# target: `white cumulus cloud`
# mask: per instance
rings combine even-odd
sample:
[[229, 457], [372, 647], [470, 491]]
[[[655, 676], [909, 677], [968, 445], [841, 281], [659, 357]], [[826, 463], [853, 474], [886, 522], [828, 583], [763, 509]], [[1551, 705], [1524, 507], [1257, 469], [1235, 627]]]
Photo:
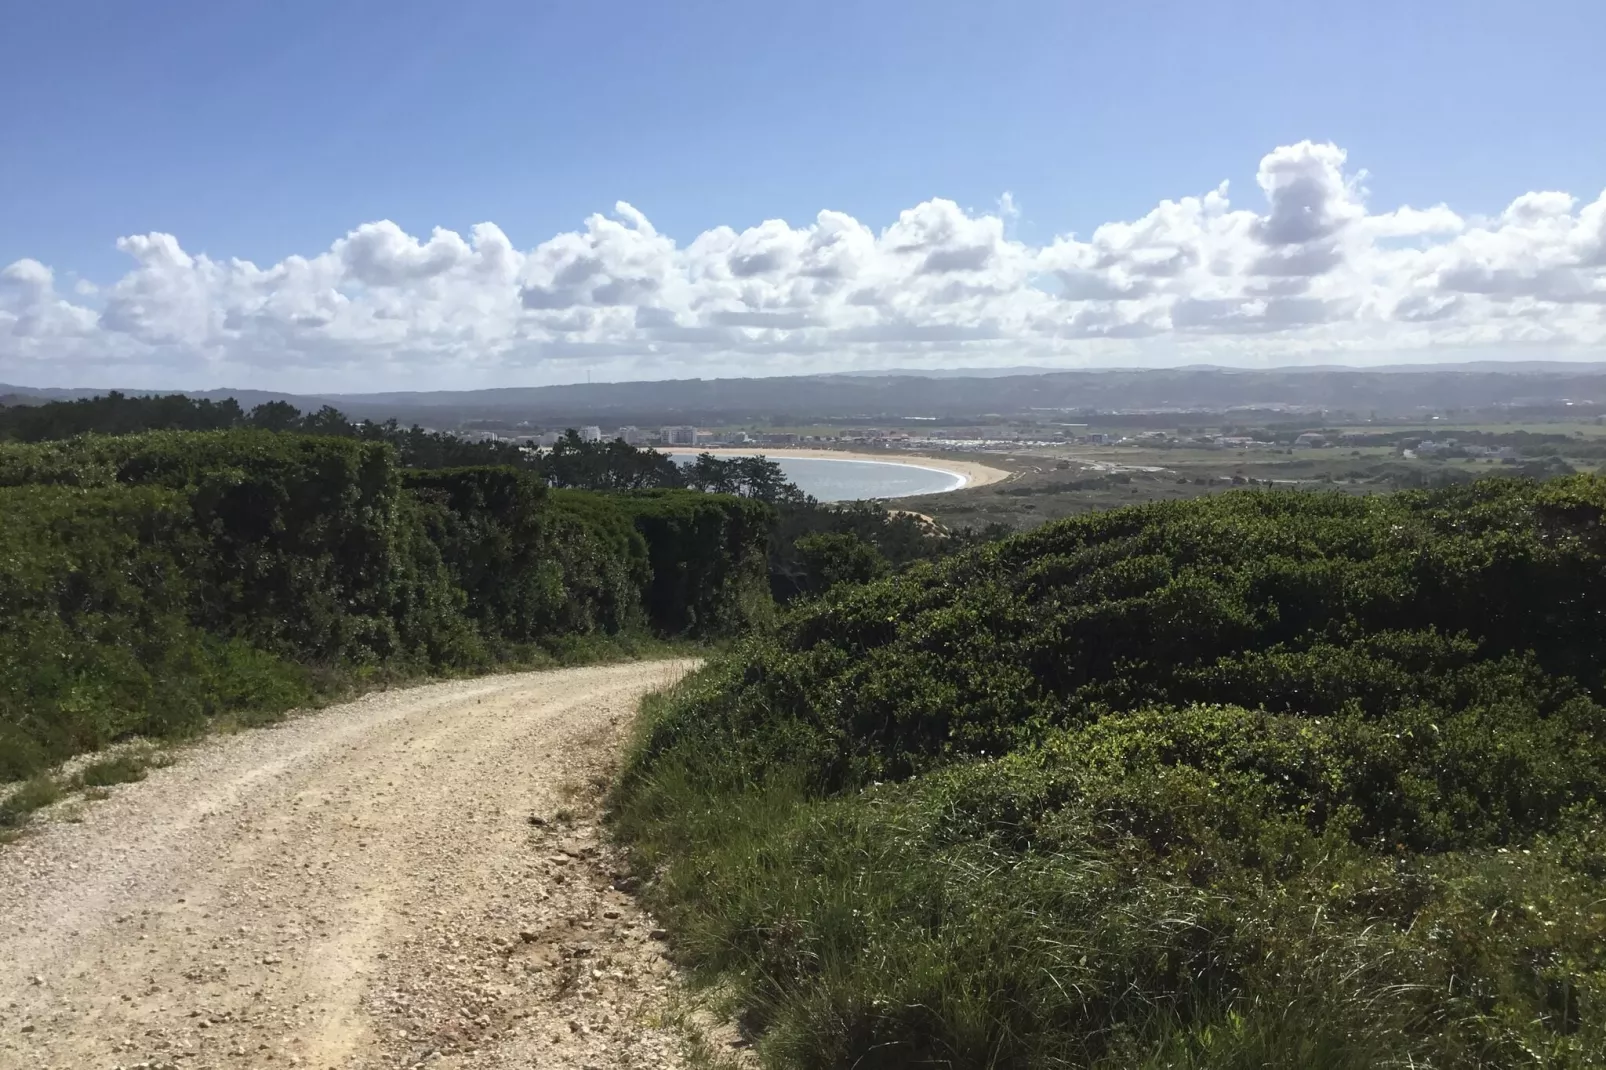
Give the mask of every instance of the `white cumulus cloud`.
[[720, 226], [678, 244], [627, 202], [524, 251], [492, 223], [415, 238], [389, 220], [362, 224], [317, 254], [264, 266], [188, 253], [176, 236], [154, 232], [118, 240], [132, 267], [110, 285], [58, 287], [52, 268], [28, 258], [0, 269], [0, 375], [13, 380], [346, 388], [429, 387], [572, 380], [588, 368], [613, 378], [787, 373], [908, 364], [1270, 362], [1501, 352], [1502, 347], [1606, 357], [1606, 192], [1588, 201], [1562, 192], [1524, 192], [1492, 218], [1463, 217], [1444, 204], [1373, 209], [1361, 174], [1336, 145], [1307, 142], [1276, 148], [1260, 161], [1252, 204], [1235, 208], [1227, 186], [1160, 203], [1144, 216], [1033, 245], [1014, 238], [1018, 208], [1007, 193], [990, 212], [935, 198], [907, 209], [880, 230], [839, 212], [825, 211], [798, 227], [776, 219], [742, 231]]

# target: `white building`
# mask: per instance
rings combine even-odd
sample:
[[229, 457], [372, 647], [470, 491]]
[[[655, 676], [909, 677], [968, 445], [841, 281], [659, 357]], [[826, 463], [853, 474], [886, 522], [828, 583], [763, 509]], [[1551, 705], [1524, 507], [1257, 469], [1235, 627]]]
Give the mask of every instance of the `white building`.
[[660, 436], [663, 443], [669, 445], [693, 445], [697, 444], [698, 428], [691, 426], [666, 426], [661, 429]]
[[545, 447], [550, 447], [555, 445], [562, 436], [560, 432], [554, 431], [546, 431], [539, 435], [537, 441], [540, 446]]
[[582, 442], [593, 443], [599, 443], [602, 439], [602, 433], [600, 427], [594, 425], [590, 425], [579, 428], [578, 434]]
[[630, 445], [641, 445], [645, 440], [646, 436], [635, 426], [627, 425], [619, 428], [616, 434], [617, 438]]

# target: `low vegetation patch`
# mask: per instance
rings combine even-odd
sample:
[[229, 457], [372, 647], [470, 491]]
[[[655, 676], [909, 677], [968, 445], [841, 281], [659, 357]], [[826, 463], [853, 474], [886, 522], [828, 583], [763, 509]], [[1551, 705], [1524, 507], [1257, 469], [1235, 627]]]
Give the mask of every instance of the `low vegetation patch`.
[[1091, 514], [803, 603], [644, 711], [639, 740], [612, 798], [615, 831], [633, 846], [646, 892], [690, 967], [737, 992], [766, 1063], [779, 1067], [1579, 1067], [1604, 1065], [1606, 1019], [1606, 710], [1600, 702], [1606, 635], [1606, 481], [1573, 476], [1543, 484], [1511, 479], [1377, 497], [1254, 491]]
[[90, 762], [81, 768], [76, 778], [77, 785], [87, 788], [103, 788], [123, 783], [133, 782], [145, 779], [149, 764], [147, 756], [128, 753]]
[[61, 786], [55, 779], [42, 775], [30, 779], [17, 786], [0, 800], [0, 833], [13, 830], [24, 824], [35, 811], [51, 805], [60, 799], [63, 793]]

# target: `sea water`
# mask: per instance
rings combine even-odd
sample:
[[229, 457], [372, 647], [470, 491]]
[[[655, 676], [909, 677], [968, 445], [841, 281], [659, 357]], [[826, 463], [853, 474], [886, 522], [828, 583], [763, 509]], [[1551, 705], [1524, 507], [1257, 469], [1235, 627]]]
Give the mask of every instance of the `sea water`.
[[[949, 491], [963, 486], [967, 480], [964, 476], [911, 462], [802, 457], [779, 454], [762, 454], [779, 465], [787, 477], [804, 492], [823, 502], [894, 498]], [[674, 451], [668, 454], [679, 463], [686, 464], [695, 459], [696, 451]]]

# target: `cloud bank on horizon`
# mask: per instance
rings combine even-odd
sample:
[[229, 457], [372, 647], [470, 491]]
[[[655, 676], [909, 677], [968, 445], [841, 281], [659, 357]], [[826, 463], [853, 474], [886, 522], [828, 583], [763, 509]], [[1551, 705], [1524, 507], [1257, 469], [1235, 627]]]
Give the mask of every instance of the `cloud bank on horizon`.
[[1466, 359], [1468, 353], [1606, 357], [1606, 192], [1587, 202], [1563, 192], [1525, 192], [1494, 218], [1466, 218], [1444, 205], [1376, 211], [1368, 206], [1363, 172], [1347, 171], [1344, 149], [1309, 141], [1277, 148], [1260, 160], [1256, 208], [1232, 208], [1225, 183], [1204, 195], [1164, 201], [1139, 220], [1103, 224], [1084, 240], [1068, 234], [1036, 247], [1011, 238], [1009, 199], [985, 214], [936, 198], [908, 209], [880, 233], [848, 215], [824, 210], [806, 227], [773, 220], [743, 231], [717, 226], [681, 247], [628, 203], [523, 252], [493, 223], [477, 224], [467, 236], [439, 228], [423, 241], [388, 221], [363, 224], [314, 257], [293, 256], [267, 267], [187, 253], [173, 234], [149, 233], [118, 240], [134, 267], [109, 287], [63, 287], [51, 267], [27, 258], [0, 269], [0, 375], [13, 380], [353, 388], [437, 388], [573, 380], [590, 368], [612, 378], [797, 373], [871, 367], [1042, 363], [1066, 365], [1345, 362]]

